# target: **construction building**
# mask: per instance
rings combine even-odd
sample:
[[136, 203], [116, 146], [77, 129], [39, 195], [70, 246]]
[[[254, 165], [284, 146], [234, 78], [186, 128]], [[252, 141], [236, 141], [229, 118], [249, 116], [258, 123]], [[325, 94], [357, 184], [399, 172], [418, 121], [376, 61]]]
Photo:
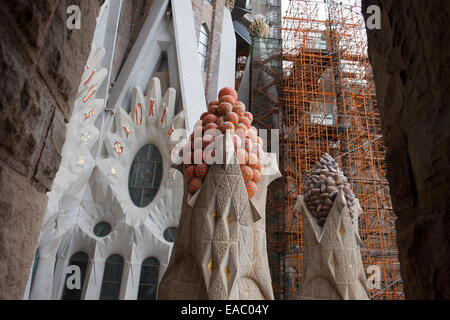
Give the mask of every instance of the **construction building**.
[[[364, 212], [360, 219], [361, 253], [367, 276], [378, 280], [369, 285], [372, 299], [403, 299], [402, 285], [396, 243], [395, 218], [392, 209], [385, 167], [385, 152], [373, 78], [367, 55], [367, 45], [364, 21], [361, 12], [359, 1], [308, 1], [292, 0], [289, 5], [282, 27], [283, 48], [282, 53], [282, 81], [279, 87], [280, 98], [281, 130], [280, 139], [281, 143], [280, 166], [283, 171], [283, 191], [276, 199], [283, 209], [282, 217], [278, 217], [279, 227], [275, 237], [268, 239], [279, 256], [278, 266], [272, 266], [272, 270], [279, 270], [279, 285], [274, 287], [280, 299], [295, 299], [302, 276], [302, 219], [293, 210], [297, 195], [301, 194], [303, 180], [323, 154], [327, 152], [336, 159], [347, 176]], [[252, 88], [256, 91], [261, 88]]]
[[279, 150], [270, 150], [279, 153], [280, 167], [283, 177], [273, 182], [269, 189], [267, 205], [267, 242], [274, 292], [277, 299], [296, 299], [302, 274], [303, 242], [302, 218], [294, 211], [297, 195], [301, 194], [303, 180], [324, 153], [328, 153], [336, 159], [347, 176], [364, 212], [360, 219], [361, 251], [363, 262], [370, 281], [370, 291], [372, 299], [402, 299], [403, 295], [396, 241], [395, 222], [386, 175], [384, 147], [373, 76], [367, 55], [367, 42], [364, 22], [359, 1], [318, 1], [296, 0], [289, 1], [286, 13], [281, 20], [282, 1], [268, 0], [262, 11], [270, 29], [269, 35], [263, 38], [253, 37], [250, 46], [244, 53], [250, 56], [238, 58], [237, 65], [238, 76], [241, 61], [248, 61], [246, 72], [237, 81], [240, 97], [248, 90], [248, 105], [255, 118], [255, 125], [260, 129], [279, 129], [279, 138], [271, 134], [268, 138], [268, 150], [273, 138], [279, 139]]
[[[361, 253], [372, 299], [404, 299], [397, 243], [396, 222], [386, 172], [386, 152], [372, 70], [367, 54], [366, 30], [359, 0], [169, 0], [144, 2], [115, 0], [106, 2], [99, 11], [96, 28], [92, 32], [94, 48], [104, 48], [104, 56], [95, 69], [104, 74], [96, 89], [97, 109], [87, 110], [76, 103], [72, 114], [61, 116], [67, 123], [67, 138], [61, 144], [61, 159], [48, 182], [32, 182], [47, 192], [48, 200], [37, 243], [34, 264], [30, 266], [23, 298], [31, 299], [155, 299], [159, 283], [169, 262], [181, 208], [183, 176], [164, 162], [171, 155], [159, 138], [167, 135], [166, 128], [149, 126], [136, 144], [122, 142], [120, 148], [128, 148], [131, 156], [127, 167], [116, 164], [117, 156], [108, 149], [109, 137], [123, 127], [127, 138], [130, 132], [120, 113], [133, 111], [137, 100], [153, 87], [152, 77], [159, 77], [162, 95], [169, 88], [176, 88], [173, 116], [181, 113], [188, 132], [221, 87], [234, 86], [254, 118], [255, 128], [268, 130], [266, 151], [277, 153], [282, 177], [274, 181], [268, 189], [266, 216], [268, 257], [275, 299], [296, 299], [301, 280], [303, 264], [303, 220], [294, 208], [298, 195], [302, 193], [304, 179], [325, 152], [335, 158], [347, 177], [364, 213], [360, 218]], [[82, 288], [73, 292], [66, 291], [67, 267], [74, 264], [80, 266], [82, 273]], [[261, 16], [268, 26], [268, 33], [260, 36], [250, 33], [250, 26]]]

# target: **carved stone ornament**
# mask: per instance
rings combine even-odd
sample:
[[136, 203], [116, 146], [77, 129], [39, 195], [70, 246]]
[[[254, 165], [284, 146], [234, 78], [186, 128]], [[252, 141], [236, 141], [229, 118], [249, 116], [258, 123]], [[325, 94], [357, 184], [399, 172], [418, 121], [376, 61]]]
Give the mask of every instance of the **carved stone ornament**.
[[262, 177], [258, 184], [258, 190], [254, 197], [249, 199], [239, 165], [236, 161], [225, 164], [212, 164], [202, 186], [194, 195], [188, 195], [186, 182], [182, 211], [176, 240], [168, 268], [159, 287], [158, 299], [198, 299], [203, 300], [274, 299], [267, 255], [265, 221], [265, 208], [267, 188], [271, 181], [281, 176], [274, 158], [270, 153], [262, 172]]
[[361, 240], [358, 233], [358, 216], [363, 213], [357, 198], [353, 207], [353, 217], [350, 216], [343, 191], [339, 191], [323, 227], [317, 225], [317, 218], [312, 215], [305, 203], [303, 196], [299, 196], [295, 209], [303, 215], [304, 227], [304, 270], [301, 280], [298, 297], [301, 300], [323, 299], [342, 300], [369, 300], [369, 294], [360, 252]]

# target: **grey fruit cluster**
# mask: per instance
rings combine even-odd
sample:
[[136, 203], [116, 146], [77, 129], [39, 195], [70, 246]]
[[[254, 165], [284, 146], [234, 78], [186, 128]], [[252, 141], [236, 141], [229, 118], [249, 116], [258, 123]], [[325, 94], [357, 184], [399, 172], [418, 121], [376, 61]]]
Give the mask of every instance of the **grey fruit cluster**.
[[352, 208], [354, 204], [355, 196], [346, 177], [344, 175], [338, 164], [329, 154], [325, 153], [312, 170], [310, 175], [306, 177], [303, 188], [304, 200], [308, 208], [317, 219], [318, 225], [322, 227], [325, 223], [327, 217], [339, 190], [343, 190], [345, 195], [346, 202], [351, 216], [353, 212]]

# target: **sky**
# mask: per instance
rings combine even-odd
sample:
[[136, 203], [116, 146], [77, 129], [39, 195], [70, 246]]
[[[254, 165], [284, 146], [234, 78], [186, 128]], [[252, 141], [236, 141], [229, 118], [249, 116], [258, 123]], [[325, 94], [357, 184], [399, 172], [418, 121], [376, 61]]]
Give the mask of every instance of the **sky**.
[[[286, 14], [289, 4], [290, 0], [281, 0], [281, 8], [282, 16], [284, 17]], [[349, 7], [351, 3], [355, 4], [355, 0], [338, 0], [340, 1], [335, 1], [341, 4], [345, 7]], [[319, 19], [323, 19], [322, 18], [326, 19], [326, 11], [324, 10], [320, 10], [319, 15]], [[324, 0], [310, 0], [311, 2], [316, 3], [322, 3], [321, 8], [325, 9], [325, 5]]]
[[[283, 17], [286, 16], [290, 0], [281, 0], [281, 12]], [[324, 10], [320, 10], [319, 13], [319, 19], [325, 19], [326, 17], [326, 11]], [[323, 5], [321, 7], [325, 8], [325, 4], [321, 4]], [[339, 1], [342, 2], [346, 3], [346, 0], [342, 0], [344, 1]], [[320, 2], [316, 0], [311, 2]], [[323, 1], [324, 0], [320, 1], [322, 3]]]
[[289, 1], [290, 0], [282, 0], [282, 15], [284, 16], [286, 13], [288, 7]]

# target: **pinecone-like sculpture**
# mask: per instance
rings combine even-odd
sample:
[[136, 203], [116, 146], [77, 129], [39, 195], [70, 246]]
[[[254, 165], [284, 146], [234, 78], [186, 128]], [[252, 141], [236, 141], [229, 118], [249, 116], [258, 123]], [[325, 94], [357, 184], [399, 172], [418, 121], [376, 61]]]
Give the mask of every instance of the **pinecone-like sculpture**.
[[[265, 216], [267, 188], [271, 181], [281, 177], [274, 154], [265, 153], [262, 148], [263, 141], [258, 135], [258, 130], [252, 126], [253, 117], [238, 100], [237, 92], [230, 87], [219, 90], [218, 101], [212, 101], [199, 122], [195, 125], [194, 132], [183, 151], [185, 182], [183, 204], [177, 236], [168, 266], [161, 281], [158, 291], [158, 299], [216, 300], [220, 299], [243, 300], [274, 299], [267, 254]], [[172, 155], [180, 155], [175, 147]], [[182, 171], [182, 165], [177, 166]]]
[[234, 8], [235, 4], [235, 0], [225, 0], [225, 5], [231, 12]]
[[269, 34], [269, 27], [264, 18], [260, 17], [261, 18], [256, 18], [254, 22], [250, 25], [249, 30], [251, 37], [255, 37], [264, 38], [268, 36]]
[[352, 191], [347, 179], [344, 175], [338, 164], [329, 154], [325, 153], [312, 170], [310, 175], [306, 178], [303, 189], [304, 199], [308, 208], [317, 219], [318, 225], [322, 227], [327, 219], [330, 210], [337, 195], [339, 190], [343, 190], [345, 195], [346, 203], [349, 209], [350, 215], [352, 215], [355, 196]]

